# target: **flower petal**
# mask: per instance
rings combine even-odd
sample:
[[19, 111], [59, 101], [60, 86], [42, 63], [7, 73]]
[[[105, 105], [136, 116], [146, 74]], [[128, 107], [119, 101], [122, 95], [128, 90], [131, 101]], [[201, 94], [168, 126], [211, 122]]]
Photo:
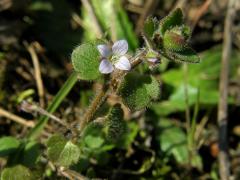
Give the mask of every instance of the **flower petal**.
[[126, 40], [120, 40], [118, 41], [117, 41], [113, 44], [112, 49], [113, 54], [116, 55], [121, 56], [126, 54], [128, 50], [128, 44]]
[[130, 70], [131, 69], [131, 65], [130, 62], [127, 57], [123, 56], [114, 64], [117, 69], [124, 70]]
[[111, 73], [114, 69], [112, 64], [110, 63], [111, 62], [105, 59], [103, 59], [100, 63], [99, 67], [99, 71], [103, 74], [107, 74]]
[[158, 58], [148, 58], [147, 60], [150, 62], [154, 63], [158, 63], [159, 62]]
[[103, 44], [101, 44], [97, 46], [97, 48], [100, 53], [102, 57], [106, 57], [106, 58], [111, 54], [111, 50], [110, 49], [107, 45]]

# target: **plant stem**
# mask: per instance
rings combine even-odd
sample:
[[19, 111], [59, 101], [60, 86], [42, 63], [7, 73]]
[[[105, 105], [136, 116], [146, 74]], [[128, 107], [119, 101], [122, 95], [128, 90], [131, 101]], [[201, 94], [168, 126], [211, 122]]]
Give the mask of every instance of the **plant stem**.
[[82, 131], [85, 127], [92, 119], [93, 118], [95, 113], [97, 110], [102, 104], [105, 100], [106, 98], [106, 94], [108, 90], [108, 86], [110, 85], [105, 85], [107, 86], [104, 86], [92, 102], [84, 116], [84, 117], [80, 124], [80, 132], [82, 132]]
[[229, 0], [228, 3], [227, 13], [226, 15], [224, 27], [224, 35], [223, 48], [221, 65], [220, 82], [219, 87], [220, 97], [218, 107], [218, 115], [219, 137], [219, 153], [218, 157], [219, 161], [219, 169], [220, 179], [223, 180], [228, 180], [230, 175], [230, 171], [229, 169], [230, 165], [229, 161], [228, 152], [227, 130], [228, 123], [227, 118], [228, 120], [228, 112], [227, 114], [228, 108], [228, 89], [229, 63], [231, 54], [232, 46], [232, 32], [233, 22], [236, 11], [237, 0]]
[[35, 78], [38, 91], [40, 104], [43, 109], [45, 104], [44, 101], [44, 87], [42, 78], [41, 73], [39, 59], [33, 45], [34, 44], [30, 44], [30, 45], [26, 42], [24, 42], [24, 44], [28, 51], [32, 59], [33, 64], [34, 68], [34, 74]]
[[186, 128], [188, 140], [188, 166], [189, 170], [191, 169], [192, 155], [192, 150], [190, 138], [191, 127], [190, 114], [189, 104], [188, 89], [188, 66], [187, 64], [183, 64], [184, 78], [184, 88], [185, 104], [186, 105], [185, 112], [186, 124]]

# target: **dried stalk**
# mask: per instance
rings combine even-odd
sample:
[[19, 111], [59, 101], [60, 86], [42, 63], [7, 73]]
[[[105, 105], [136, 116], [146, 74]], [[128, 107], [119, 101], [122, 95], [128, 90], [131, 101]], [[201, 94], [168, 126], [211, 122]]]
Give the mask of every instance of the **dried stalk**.
[[38, 91], [39, 99], [41, 107], [45, 108], [44, 107], [44, 89], [41, 73], [40, 65], [38, 57], [33, 46], [33, 44], [30, 44], [30, 45], [26, 42], [24, 42], [24, 44], [28, 51], [32, 59], [33, 64], [34, 68], [34, 76], [35, 78]]
[[228, 180], [229, 178], [230, 173], [229, 166], [230, 166], [228, 154], [227, 128], [228, 123], [227, 121], [228, 115], [227, 111], [228, 111], [228, 86], [229, 78], [228, 80], [229, 72], [229, 63], [231, 54], [232, 46], [232, 30], [233, 20], [235, 15], [235, 11], [236, 11], [235, 7], [237, 0], [229, 0], [228, 5], [227, 13], [226, 15], [224, 29], [224, 35], [223, 48], [221, 65], [220, 82], [219, 86], [220, 96], [218, 107], [218, 115], [219, 137], [219, 153], [218, 157], [219, 161], [219, 167], [220, 179], [223, 180]]
[[0, 116], [2, 116], [11, 120], [18, 123], [23, 125], [27, 127], [33, 127], [35, 123], [32, 121], [28, 121], [24, 119], [23, 118], [9, 112], [1, 108], [0, 109]]

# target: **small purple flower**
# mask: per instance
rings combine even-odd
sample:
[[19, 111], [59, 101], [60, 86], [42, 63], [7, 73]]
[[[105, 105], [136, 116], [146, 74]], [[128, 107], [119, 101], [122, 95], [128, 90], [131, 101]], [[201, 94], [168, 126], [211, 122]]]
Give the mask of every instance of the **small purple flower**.
[[156, 58], [152, 57], [154, 58], [147, 58], [147, 59], [150, 63], [154, 63], [154, 64], [159, 62], [159, 60], [160, 59]]
[[127, 53], [128, 49], [128, 44], [126, 40], [119, 40], [114, 43], [111, 49], [110, 49], [108, 45], [102, 44], [97, 46], [97, 48], [100, 53], [102, 57], [102, 59], [99, 66], [99, 71], [104, 74], [109, 74], [109, 73], [113, 72], [114, 68], [116, 68], [122, 70], [129, 70], [131, 69], [131, 65], [129, 60], [128, 59], [125, 55]]

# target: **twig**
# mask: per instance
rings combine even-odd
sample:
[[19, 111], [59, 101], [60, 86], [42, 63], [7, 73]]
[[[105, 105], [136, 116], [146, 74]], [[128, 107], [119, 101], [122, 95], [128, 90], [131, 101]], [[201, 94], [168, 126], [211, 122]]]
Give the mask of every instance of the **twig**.
[[85, 177], [79, 173], [75, 171], [62, 167], [58, 167], [54, 165], [55, 164], [47, 159], [46, 160], [44, 156], [43, 159], [48, 161], [48, 165], [51, 169], [53, 171], [57, 172], [61, 175], [69, 179], [70, 180], [90, 180], [86, 177]]
[[142, 14], [144, 7], [140, 7], [132, 4], [129, 4], [125, 6], [126, 10], [139, 14]]
[[37, 112], [48, 117], [65, 127], [69, 130], [74, 134], [75, 134], [75, 131], [73, 130], [72, 129], [69, 125], [59, 118], [48, 112], [42, 108], [34, 104], [30, 104], [29, 102], [25, 101], [23, 101], [21, 105], [21, 109], [24, 111], [29, 112]]
[[86, 29], [86, 26], [83, 21], [77, 13], [73, 12], [72, 15], [72, 19], [73, 19], [76, 24], [77, 22], [77, 25]]
[[0, 116], [6, 117], [7, 118], [13, 121], [23, 125], [27, 127], [32, 127], [34, 126], [34, 122], [32, 121], [28, 121], [20, 117], [5, 110], [1, 108], [0, 109]]
[[81, 0], [81, 1], [83, 5], [86, 9], [90, 18], [91, 19], [94, 26], [94, 29], [93, 30], [95, 31], [97, 38], [101, 38], [103, 36], [103, 32], [101, 27], [99, 23], [94, 10], [91, 3], [90, 4], [89, 0]]
[[206, 125], [209, 119], [208, 115], [209, 113], [208, 114], [204, 116], [201, 120], [199, 124], [196, 128], [195, 134], [194, 135], [194, 139], [196, 142], [196, 149], [199, 150], [202, 144], [200, 141], [200, 138], [203, 136], [204, 128]]
[[227, 108], [228, 102], [228, 84], [229, 78], [228, 80], [229, 72], [229, 63], [231, 54], [232, 46], [232, 31], [231, 31], [235, 14], [235, 6], [237, 2], [237, 0], [229, 0], [228, 5], [224, 28], [224, 33], [223, 48], [221, 65], [220, 82], [219, 86], [220, 96], [218, 107], [218, 115], [219, 137], [219, 153], [218, 157], [219, 161], [219, 167], [220, 167], [219, 171], [221, 180], [228, 180], [229, 178], [230, 173], [229, 168], [230, 165], [228, 155], [227, 129], [228, 107]]
[[28, 81], [32, 81], [33, 78], [32, 77], [30, 74], [24, 71], [23, 67], [19, 66], [21, 67], [17, 67], [16, 70], [17, 73], [26, 80]]
[[86, 177], [85, 177], [77, 172], [69, 169], [61, 168], [59, 169], [61, 169], [60, 172], [60, 173], [66, 177], [70, 178], [68, 179], [77, 180], [90, 180]]
[[43, 83], [41, 75], [40, 65], [38, 57], [36, 53], [32, 44], [28, 45], [27, 41], [26, 43], [25, 41], [24, 44], [28, 51], [32, 59], [34, 68], [34, 74], [37, 86], [39, 98], [40, 103], [41, 107], [44, 107], [44, 92]]

